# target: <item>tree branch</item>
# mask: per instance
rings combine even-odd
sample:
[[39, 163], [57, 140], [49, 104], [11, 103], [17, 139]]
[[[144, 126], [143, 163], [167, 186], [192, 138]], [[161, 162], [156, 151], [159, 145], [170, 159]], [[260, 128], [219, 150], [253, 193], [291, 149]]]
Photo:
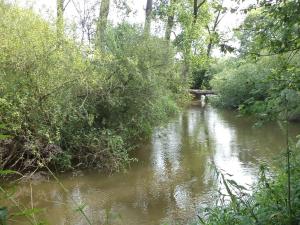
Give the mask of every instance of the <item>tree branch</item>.
[[69, 0], [65, 5], [63, 8], [63, 10], [64, 12], [67, 6], [68, 6], [71, 1], [72, 0]]
[[204, 0], [200, 3], [199, 4], [197, 7], [197, 12], [199, 10], [202, 5], [207, 1], [205, 0]]

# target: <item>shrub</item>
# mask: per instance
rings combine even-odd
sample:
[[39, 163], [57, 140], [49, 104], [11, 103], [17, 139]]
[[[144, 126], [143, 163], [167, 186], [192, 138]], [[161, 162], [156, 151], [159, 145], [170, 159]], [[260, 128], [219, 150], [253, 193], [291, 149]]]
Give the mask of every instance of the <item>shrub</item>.
[[299, 92], [299, 77], [299, 70], [296, 69], [298, 64], [296, 59], [288, 63], [286, 57], [275, 56], [262, 58], [258, 61], [254, 62], [248, 59], [231, 59], [221, 63], [211, 70], [215, 73], [211, 83], [212, 87], [217, 91], [219, 95], [214, 101], [215, 104], [222, 107], [237, 109], [242, 113], [253, 114], [265, 119], [273, 119], [285, 116], [286, 106], [286, 102], [288, 102], [289, 119], [297, 119], [300, 111], [299, 104], [300, 97]]

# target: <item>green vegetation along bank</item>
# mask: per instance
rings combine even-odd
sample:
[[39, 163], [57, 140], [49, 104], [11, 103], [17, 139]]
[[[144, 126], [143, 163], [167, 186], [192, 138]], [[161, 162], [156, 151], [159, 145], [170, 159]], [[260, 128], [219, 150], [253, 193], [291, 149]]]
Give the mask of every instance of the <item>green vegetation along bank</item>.
[[213, 101], [217, 106], [234, 109], [238, 109], [242, 113], [249, 114], [253, 114], [263, 121], [268, 120], [287, 119], [293, 121], [300, 121], [300, 52], [300, 38], [299, 34], [300, 20], [299, 1], [277, 1], [271, 4], [264, 1], [258, 1], [256, 5], [251, 5], [247, 10], [246, 18], [242, 25], [235, 31], [235, 35], [241, 46], [237, 49], [238, 57], [224, 59], [219, 59], [216, 64], [212, 65], [210, 69], [210, 75], [211, 79], [210, 84], [220, 95]]
[[31, 171], [46, 165], [54, 169], [63, 170], [73, 167], [91, 167], [110, 170], [118, 170], [126, 166], [131, 160], [127, 152], [141, 139], [149, 136], [153, 127], [178, 111], [179, 105], [185, 103], [185, 83], [179, 75], [178, 68], [172, 59], [174, 52], [172, 47], [162, 39], [149, 36], [145, 37], [143, 32], [139, 27], [125, 23], [115, 27], [107, 27], [107, 34], [106, 51], [93, 50], [77, 44], [72, 40], [66, 37], [58, 41], [57, 34], [52, 26], [30, 10], [21, 9], [0, 1], [0, 114], [1, 132], [10, 138], [0, 142], [0, 169], [12, 169], [20, 172]]

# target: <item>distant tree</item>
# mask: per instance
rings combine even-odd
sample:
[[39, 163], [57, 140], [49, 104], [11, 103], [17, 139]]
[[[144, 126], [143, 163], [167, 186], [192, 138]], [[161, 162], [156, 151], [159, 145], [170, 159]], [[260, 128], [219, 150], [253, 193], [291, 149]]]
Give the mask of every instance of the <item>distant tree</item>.
[[57, 19], [56, 23], [57, 29], [57, 35], [59, 42], [61, 42], [63, 38], [64, 32], [64, 20], [63, 16], [64, 12], [64, 0], [57, 0]]
[[110, 0], [102, 0], [101, 3], [100, 8], [100, 12], [97, 24], [96, 37], [95, 44], [96, 48], [99, 48], [103, 49], [104, 48], [105, 38], [105, 33], [107, 25], [108, 19], [109, 10], [110, 4]]
[[56, 22], [57, 36], [59, 44], [61, 44], [63, 40], [64, 34], [64, 28], [65, 30], [64, 21], [64, 12], [66, 8], [71, 1], [72, 0], [69, 0], [65, 2], [65, 0], [57, 0], [57, 5], [56, 3], [57, 11], [57, 17]]
[[197, 21], [199, 13], [199, 11], [201, 7], [206, 1], [207, 0], [203, 0], [199, 2], [199, 0], [194, 0], [193, 3], [193, 14], [194, 18], [193, 23], [194, 25]]
[[[80, 40], [82, 44], [87, 42], [90, 46], [94, 37], [95, 31], [95, 21], [97, 20], [98, 16], [97, 10], [99, 3], [98, 1], [90, 0], [72, 0], [73, 5], [78, 15], [78, 24], [75, 28], [80, 31], [75, 33], [75, 38], [80, 38]], [[77, 35], [81, 32], [81, 36]]]
[[191, 63], [192, 49], [193, 41], [199, 38], [199, 30], [197, 30], [197, 26], [199, 23], [200, 12], [201, 7], [205, 5], [206, 1], [207, 0], [203, 0], [199, 2], [198, 0], [193, 0], [193, 11], [192, 15], [193, 17], [192, 21], [188, 26], [187, 32], [185, 33], [184, 38], [186, 38], [185, 42], [184, 55], [184, 65], [182, 75], [183, 73], [183, 77], [188, 78], [191, 72]]
[[255, 56], [282, 54], [289, 52], [298, 52], [300, 49], [300, 31], [299, 33], [300, 25], [300, 0], [282, 0], [274, 1], [270, 1], [258, 1], [257, 4], [251, 6], [245, 10], [248, 14], [244, 24], [240, 27], [242, 46], [243, 48], [241, 49], [243, 54], [251, 54]]
[[215, 44], [216, 45], [220, 41], [220, 37], [219, 39], [220, 34], [218, 33], [217, 29], [224, 16], [224, 15], [227, 11], [227, 8], [223, 6], [224, 2], [224, 0], [217, 0], [215, 3], [214, 1], [212, 6], [213, 12], [213, 20], [211, 24], [207, 26], [207, 30], [209, 34], [209, 38], [207, 48], [207, 57], [210, 58], [211, 56], [211, 52]]
[[146, 15], [145, 19], [144, 32], [146, 35], [149, 34], [150, 34], [151, 24], [152, 17], [153, 5], [153, 0], [147, 0], [146, 9]]
[[170, 0], [167, 12], [168, 17], [167, 20], [166, 28], [165, 33], [165, 39], [168, 41], [170, 41], [170, 39], [172, 31], [174, 25], [175, 9], [176, 0]]

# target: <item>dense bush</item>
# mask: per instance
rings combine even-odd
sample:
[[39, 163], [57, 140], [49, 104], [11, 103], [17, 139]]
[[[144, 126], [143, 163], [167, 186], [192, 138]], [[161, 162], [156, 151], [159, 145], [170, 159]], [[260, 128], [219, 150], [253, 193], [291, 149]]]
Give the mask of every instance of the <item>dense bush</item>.
[[300, 88], [299, 79], [300, 75], [298, 62], [299, 56], [289, 63], [286, 63], [286, 57], [272, 56], [274, 57], [266, 57], [262, 58], [258, 61], [253, 61], [249, 59], [231, 59], [221, 62], [212, 69], [214, 76], [211, 82], [212, 87], [217, 91], [219, 95], [215, 100], [216, 104], [222, 107], [229, 108], [238, 109], [243, 113], [255, 114], [261, 118], [270, 119], [274, 119], [278, 117], [285, 117], [286, 115], [285, 110], [288, 105], [288, 114], [289, 119], [298, 119], [300, 114], [299, 101], [300, 101], [299, 86]]
[[[173, 59], [173, 50], [162, 39], [151, 37], [145, 38], [138, 27], [125, 24], [109, 28], [106, 50], [101, 52], [83, 47], [79, 48], [74, 42], [66, 37], [62, 43], [58, 41], [54, 28], [29, 10], [22, 10], [0, 2], [0, 122], [6, 125], [6, 133], [12, 136], [9, 140], [1, 141], [0, 146], [0, 168], [5, 169], [10, 168], [22, 171], [36, 169], [44, 164], [61, 169], [68, 168], [72, 166], [95, 167], [117, 170], [129, 163], [128, 150], [132, 148], [136, 141], [149, 135], [154, 126], [176, 112], [179, 104], [185, 102], [185, 97], [181, 93], [185, 86], [178, 75], [176, 66]], [[164, 52], [169, 47], [168, 55]]]

